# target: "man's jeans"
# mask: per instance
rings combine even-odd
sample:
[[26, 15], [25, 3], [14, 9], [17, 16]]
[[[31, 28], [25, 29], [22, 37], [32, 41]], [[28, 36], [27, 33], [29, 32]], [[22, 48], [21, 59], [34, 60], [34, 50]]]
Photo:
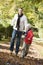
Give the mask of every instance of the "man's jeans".
[[10, 50], [13, 51], [14, 47], [15, 37], [16, 39], [16, 33], [17, 35], [17, 39], [16, 44], [16, 48], [15, 52], [18, 53], [20, 44], [20, 40], [21, 38], [22, 32], [15, 30], [13, 30], [11, 41], [11, 43]]

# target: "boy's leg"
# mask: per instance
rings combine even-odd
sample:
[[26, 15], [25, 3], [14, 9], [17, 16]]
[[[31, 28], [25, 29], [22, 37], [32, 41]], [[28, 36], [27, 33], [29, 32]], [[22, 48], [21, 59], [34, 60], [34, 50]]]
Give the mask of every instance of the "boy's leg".
[[26, 44], [25, 55], [26, 56], [27, 55], [29, 50], [30, 44]]
[[13, 52], [14, 46], [14, 41], [16, 37], [16, 30], [13, 30], [11, 41], [10, 47], [10, 51]]
[[24, 41], [23, 45], [21, 57], [25, 58], [24, 57], [25, 55], [26, 45]]

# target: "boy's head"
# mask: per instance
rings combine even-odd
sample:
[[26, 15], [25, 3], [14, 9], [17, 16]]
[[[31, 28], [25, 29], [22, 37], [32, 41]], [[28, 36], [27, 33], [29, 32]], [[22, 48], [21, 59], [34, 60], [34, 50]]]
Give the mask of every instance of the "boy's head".
[[30, 28], [31, 30], [31, 24], [27, 24], [26, 26], [26, 30], [27, 32]]

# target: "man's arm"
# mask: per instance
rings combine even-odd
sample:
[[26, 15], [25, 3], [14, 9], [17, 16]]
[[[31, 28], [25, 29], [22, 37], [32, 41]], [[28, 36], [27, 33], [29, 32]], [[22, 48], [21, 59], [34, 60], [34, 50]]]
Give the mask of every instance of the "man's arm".
[[25, 15], [24, 19], [25, 31], [26, 33], [26, 26], [28, 23], [27, 17]]
[[14, 26], [15, 24], [16, 13], [15, 15], [11, 22], [11, 26]]

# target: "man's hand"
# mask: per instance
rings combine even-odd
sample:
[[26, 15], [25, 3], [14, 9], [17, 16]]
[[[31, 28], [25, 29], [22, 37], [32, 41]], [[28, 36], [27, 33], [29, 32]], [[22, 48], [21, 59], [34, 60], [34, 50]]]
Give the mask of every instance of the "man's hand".
[[25, 32], [23, 30], [23, 35], [25, 35]]

